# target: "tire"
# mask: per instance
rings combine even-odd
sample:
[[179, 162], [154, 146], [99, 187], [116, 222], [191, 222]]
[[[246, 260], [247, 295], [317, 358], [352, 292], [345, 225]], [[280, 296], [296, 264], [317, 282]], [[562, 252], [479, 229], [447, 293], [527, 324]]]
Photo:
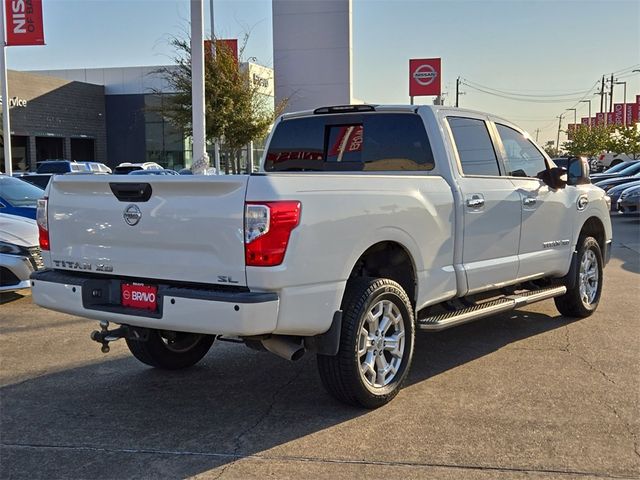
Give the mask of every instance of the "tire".
[[[343, 316], [339, 350], [336, 356], [318, 355], [317, 360], [320, 377], [326, 390], [337, 399], [348, 404], [372, 409], [385, 405], [397, 395], [409, 371], [413, 355], [415, 332], [415, 324], [413, 310], [408, 296], [399, 284], [389, 279], [357, 278], [348, 282], [342, 305]], [[381, 320], [387, 325], [384, 331], [380, 328]]]
[[205, 356], [214, 342], [215, 336], [190, 333], [164, 331], [149, 329], [148, 341], [126, 339], [127, 346], [133, 355], [141, 362], [156, 368], [172, 370], [181, 369], [193, 366]]
[[554, 299], [557, 308], [561, 314], [569, 317], [586, 318], [595, 312], [599, 303], [603, 284], [603, 277], [602, 273], [603, 265], [601, 249], [595, 238], [581, 235], [578, 240], [578, 249], [577, 253], [578, 263], [575, 274], [574, 285], [567, 293]]

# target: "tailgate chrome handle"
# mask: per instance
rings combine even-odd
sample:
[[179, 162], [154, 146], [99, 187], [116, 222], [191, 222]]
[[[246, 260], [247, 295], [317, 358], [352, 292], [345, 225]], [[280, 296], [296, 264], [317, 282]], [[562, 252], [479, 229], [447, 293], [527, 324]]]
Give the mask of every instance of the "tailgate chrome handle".
[[152, 194], [152, 189], [150, 183], [108, 183], [112, 192], [120, 202], [145, 202], [149, 200]]
[[523, 200], [523, 204], [526, 206], [532, 206], [536, 204], [537, 203], [537, 199], [533, 197], [527, 197]]

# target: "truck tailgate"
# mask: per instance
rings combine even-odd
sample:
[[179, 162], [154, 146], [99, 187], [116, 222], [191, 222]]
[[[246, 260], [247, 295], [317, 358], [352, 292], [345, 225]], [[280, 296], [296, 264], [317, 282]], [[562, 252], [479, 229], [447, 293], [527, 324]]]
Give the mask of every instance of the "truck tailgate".
[[244, 202], [248, 176], [138, 176], [134, 177], [92, 175], [72, 176], [55, 176], [50, 186], [48, 215], [52, 267], [57, 269], [80, 270], [129, 277], [241, 286], [246, 286], [243, 234]]

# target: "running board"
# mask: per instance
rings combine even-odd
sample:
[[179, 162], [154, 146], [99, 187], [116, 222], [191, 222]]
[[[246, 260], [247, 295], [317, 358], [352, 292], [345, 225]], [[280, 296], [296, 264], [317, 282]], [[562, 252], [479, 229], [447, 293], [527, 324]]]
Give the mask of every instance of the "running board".
[[455, 311], [418, 319], [418, 328], [422, 330], [431, 331], [439, 331], [483, 318], [513, 310], [520, 307], [558, 296], [565, 294], [567, 290], [565, 286], [555, 286], [542, 289], [529, 291], [522, 293], [508, 296]]

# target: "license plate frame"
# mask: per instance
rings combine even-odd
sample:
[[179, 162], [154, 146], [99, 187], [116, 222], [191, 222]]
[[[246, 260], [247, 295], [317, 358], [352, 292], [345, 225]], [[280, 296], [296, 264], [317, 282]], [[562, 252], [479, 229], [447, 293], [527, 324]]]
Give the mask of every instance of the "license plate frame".
[[135, 282], [122, 282], [120, 287], [121, 301], [121, 306], [127, 308], [152, 312], [158, 312], [158, 286]]

